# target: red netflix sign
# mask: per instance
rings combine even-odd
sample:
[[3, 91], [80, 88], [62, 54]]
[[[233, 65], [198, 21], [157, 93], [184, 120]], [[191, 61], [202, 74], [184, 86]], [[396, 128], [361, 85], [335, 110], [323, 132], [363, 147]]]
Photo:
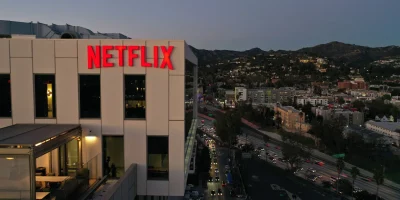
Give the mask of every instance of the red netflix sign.
[[[125, 64], [125, 53], [127, 50], [128, 62], [128, 66], [134, 67], [134, 59], [140, 59], [141, 66], [144, 67], [162, 68], [163, 69], [167, 67], [170, 71], [174, 69], [173, 65], [171, 61], [171, 54], [175, 46], [154, 46], [152, 50], [153, 52], [153, 62], [151, 63], [147, 62], [147, 50], [146, 46], [102, 46], [96, 45], [98, 46], [87, 46], [88, 65], [88, 69], [99, 68], [103, 67], [104, 68], [113, 67], [117, 64], [122, 68]], [[109, 59], [113, 58], [113, 55], [108, 52], [111, 50], [118, 50], [118, 63], [114, 63], [109, 61]], [[159, 64], [159, 58], [160, 53], [164, 54], [161, 64]], [[136, 53], [134, 52], [140, 50], [140, 53]], [[159, 52], [160, 48], [161, 52]]]

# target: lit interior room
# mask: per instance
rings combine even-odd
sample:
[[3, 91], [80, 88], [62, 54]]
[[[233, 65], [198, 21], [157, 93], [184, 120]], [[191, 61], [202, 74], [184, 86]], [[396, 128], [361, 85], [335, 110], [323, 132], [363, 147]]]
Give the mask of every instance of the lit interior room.
[[98, 176], [97, 171], [97, 160], [82, 163], [82, 130], [80, 125], [38, 124], [18, 124], [0, 129], [0, 199], [46, 199], [44, 197], [55, 197], [58, 199], [72, 198], [76, 194], [77, 197], [88, 188], [95, 183]]

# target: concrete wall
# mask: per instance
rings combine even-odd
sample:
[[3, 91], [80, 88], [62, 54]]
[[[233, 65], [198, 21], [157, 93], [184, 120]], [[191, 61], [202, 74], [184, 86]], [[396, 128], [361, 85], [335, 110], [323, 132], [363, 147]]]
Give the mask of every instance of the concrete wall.
[[[12, 113], [12, 118], [0, 118], [0, 128], [18, 123], [55, 123], [59, 124], [78, 123], [83, 127], [83, 135], [87, 135], [89, 130], [98, 137], [89, 141], [87, 137], [83, 142], [83, 163], [98, 155], [98, 172], [102, 172], [102, 135], [124, 135], [124, 144], [125, 170], [133, 163], [137, 163], [137, 177], [138, 195], [171, 196], [184, 196], [184, 190], [184, 88], [185, 42], [181, 40], [170, 41], [166, 40], [60, 40], [34, 39], [2, 39], [0, 43], [0, 73], [11, 73]], [[148, 46], [147, 58], [152, 62], [153, 58], [152, 50], [154, 46], [175, 46], [171, 58], [175, 70], [151, 68], [145, 68], [138, 65], [133, 67], [127, 66], [123, 67], [88, 69], [87, 64], [87, 45], [143, 45]], [[124, 74], [146, 74], [146, 120], [125, 120], [123, 105], [124, 99], [123, 80]], [[34, 96], [33, 77], [35, 73], [55, 74], [56, 82], [56, 99], [57, 119], [34, 119]], [[161, 181], [147, 180], [147, 135], [169, 135], [169, 164], [170, 168], [169, 181]], [[101, 119], [79, 119], [79, 89], [78, 80], [79, 74], [99, 74], [101, 78]], [[119, 53], [111, 51], [115, 55], [113, 61], [117, 60]], [[141, 60], [136, 59], [137, 65]]]

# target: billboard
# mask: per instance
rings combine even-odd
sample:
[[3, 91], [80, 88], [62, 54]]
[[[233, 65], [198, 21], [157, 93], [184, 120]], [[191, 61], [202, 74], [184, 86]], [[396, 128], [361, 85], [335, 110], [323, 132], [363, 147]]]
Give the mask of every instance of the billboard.
[[235, 100], [238, 101], [246, 101], [247, 99], [247, 89], [243, 87], [235, 87]]

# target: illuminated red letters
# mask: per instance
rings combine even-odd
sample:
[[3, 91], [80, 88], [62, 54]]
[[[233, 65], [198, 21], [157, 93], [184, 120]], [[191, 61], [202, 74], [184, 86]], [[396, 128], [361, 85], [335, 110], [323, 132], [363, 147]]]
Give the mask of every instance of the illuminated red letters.
[[[147, 54], [150, 49], [145, 46], [98, 46], [87, 46], [88, 69], [98, 68], [105, 67], [103, 68], [113, 67], [117, 64], [109, 60], [114, 56], [109, 52], [113, 50], [118, 52], [118, 66], [123, 67], [125, 64], [125, 52], [127, 52], [128, 66], [134, 67], [134, 60], [140, 58], [140, 66], [145, 67], [161, 68], [163, 69], [167, 67], [170, 71], [174, 69], [173, 65], [171, 61], [171, 55], [175, 46], [155, 46], [151, 49], [153, 52], [153, 61], [152, 63], [147, 60]], [[160, 65], [159, 64], [160, 53], [163, 55], [163, 59]], [[140, 53], [136, 52], [140, 50]], [[161, 52], [159, 50], [161, 47]]]

